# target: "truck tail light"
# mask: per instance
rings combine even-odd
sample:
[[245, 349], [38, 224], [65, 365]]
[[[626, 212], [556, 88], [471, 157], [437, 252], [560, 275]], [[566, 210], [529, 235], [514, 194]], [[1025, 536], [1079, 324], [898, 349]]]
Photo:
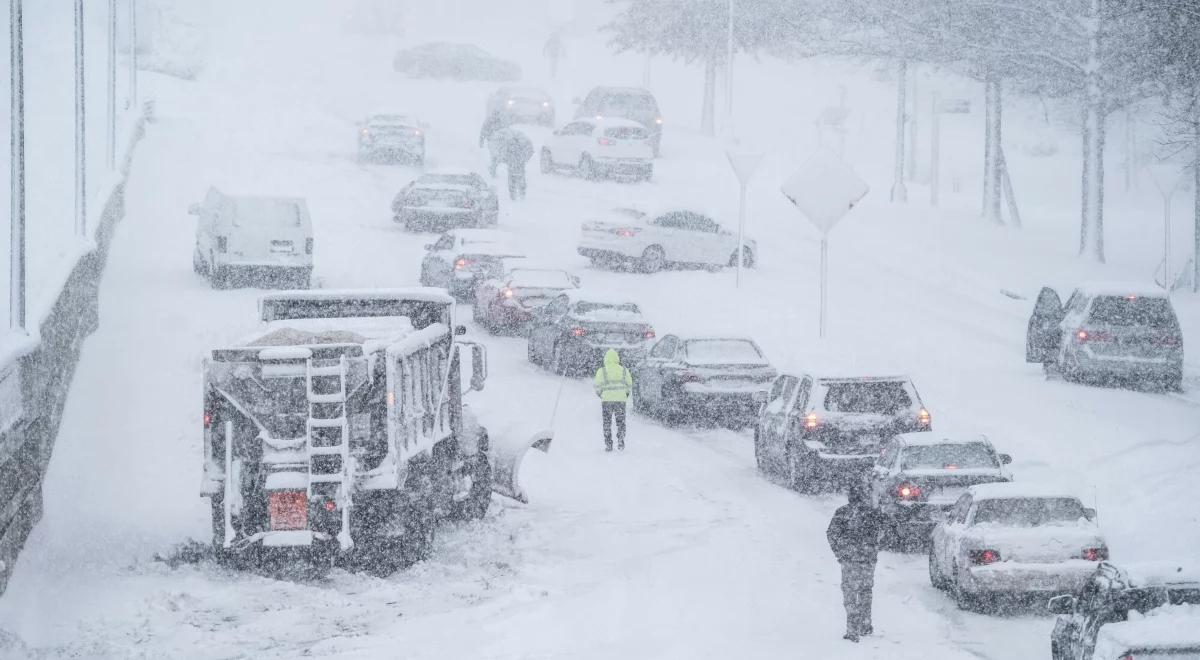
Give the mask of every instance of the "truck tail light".
[[216, 240], [217, 240], [217, 251], [220, 253], [226, 253], [228, 246], [228, 238], [225, 236], [218, 236]]
[[271, 530], [297, 530], [306, 529], [308, 524], [308, 500], [306, 492], [295, 490], [286, 490], [282, 491], [273, 491], [268, 494], [268, 507]]
[[998, 551], [991, 549], [985, 549], [981, 550], [972, 550], [967, 554], [972, 565], [988, 565], [1001, 561], [1001, 557]]

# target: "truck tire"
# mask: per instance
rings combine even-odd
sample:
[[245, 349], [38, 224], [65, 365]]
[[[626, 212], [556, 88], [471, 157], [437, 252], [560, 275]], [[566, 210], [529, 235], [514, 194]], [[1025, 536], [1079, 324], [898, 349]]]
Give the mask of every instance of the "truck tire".
[[232, 279], [229, 267], [225, 266], [212, 266], [209, 274], [210, 284], [213, 289], [221, 290], [231, 288], [232, 284]]
[[492, 472], [490, 463], [485, 452], [479, 451], [474, 455], [464, 459], [464, 469], [472, 479], [472, 485], [468, 497], [461, 501], [453, 503], [449, 516], [451, 519], [461, 521], [478, 520], [484, 518], [490, 505], [492, 482]]
[[232, 563], [233, 553], [224, 548], [224, 522], [223, 495], [219, 493], [210, 497], [212, 533], [211, 546], [214, 559], [219, 565], [228, 565]]

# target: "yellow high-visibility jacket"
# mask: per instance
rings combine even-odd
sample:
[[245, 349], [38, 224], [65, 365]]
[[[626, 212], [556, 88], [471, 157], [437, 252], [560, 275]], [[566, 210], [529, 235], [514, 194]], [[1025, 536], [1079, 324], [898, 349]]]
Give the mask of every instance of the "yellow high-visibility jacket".
[[596, 393], [603, 402], [626, 402], [631, 394], [633, 382], [631, 374], [628, 369], [621, 365], [618, 353], [613, 349], [609, 349], [606, 353], [604, 359], [604, 366], [598, 369], [594, 377], [593, 385]]

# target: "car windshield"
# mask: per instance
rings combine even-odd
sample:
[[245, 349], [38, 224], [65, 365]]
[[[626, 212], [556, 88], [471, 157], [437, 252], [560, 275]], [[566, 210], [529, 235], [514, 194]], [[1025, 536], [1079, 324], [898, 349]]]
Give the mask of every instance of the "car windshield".
[[993, 523], [1011, 526], [1036, 526], [1045, 524], [1074, 522], [1086, 517], [1083, 506], [1077, 499], [1065, 497], [1059, 498], [1048, 497], [1044, 498], [1012, 498], [983, 500], [978, 503], [974, 520], [975, 524]]
[[824, 383], [827, 391], [824, 401], [824, 409], [831, 412], [860, 413], [868, 413], [893, 415], [911, 407], [913, 402], [901, 381], [848, 381]]
[[627, 94], [629, 95], [619, 95], [607, 96], [601, 100], [599, 109], [601, 114], [605, 114], [621, 116], [640, 114], [657, 113], [657, 106], [654, 98], [646, 95]]
[[566, 289], [574, 287], [574, 283], [569, 274], [563, 271], [555, 270], [515, 269], [510, 273], [509, 285], [513, 287]]
[[302, 222], [299, 206], [294, 202], [266, 199], [249, 199], [245, 198], [236, 200], [236, 211], [234, 215], [233, 225], [241, 226], [300, 227]]
[[748, 340], [732, 339], [699, 339], [685, 342], [686, 361], [693, 364], [759, 364], [764, 362], [762, 354], [754, 343]]
[[645, 129], [638, 127], [612, 127], [606, 129], [604, 132], [607, 137], [618, 139], [644, 139], [648, 137], [648, 133]]
[[1092, 305], [1088, 321], [1098, 324], [1118, 326], [1142, 326], [1154, 328], [1172, 328], [1177, 325], [1176, 318], [1169, 301], [1163, 298], [1130, 296], [1097, 296]]
[[988, 446], [977, 443], [970, 444], [948, 444], [908, 447], [903, 450], [902, 469], [949, 469], [994, 468], [998, 467], [997, 458]]

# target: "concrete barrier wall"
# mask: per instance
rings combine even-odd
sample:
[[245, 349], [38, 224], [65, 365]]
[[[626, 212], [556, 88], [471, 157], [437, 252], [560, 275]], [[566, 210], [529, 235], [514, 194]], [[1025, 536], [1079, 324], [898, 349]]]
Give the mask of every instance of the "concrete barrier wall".
[[146, 123], [153, 119], [153, 104], [147, 103], [128, 147], [121, 171], [122, 176], [109, 195], [103, 209], [95, 236], [95, 248], [83, 255], [75, 266], [47, 316], [40, 321], [36, 342], [9, 363], [0, 365], [0, 446], [0, 595], [4, 591], [25, 541], [42, 513], [42, 484], [50, 459], [83, 341], [99, 326], [98, 294], [100, 279], [107, 260], [108, 250], [117, 222], [124, 216], [124, 189], [136, 144], [144, 134]]

